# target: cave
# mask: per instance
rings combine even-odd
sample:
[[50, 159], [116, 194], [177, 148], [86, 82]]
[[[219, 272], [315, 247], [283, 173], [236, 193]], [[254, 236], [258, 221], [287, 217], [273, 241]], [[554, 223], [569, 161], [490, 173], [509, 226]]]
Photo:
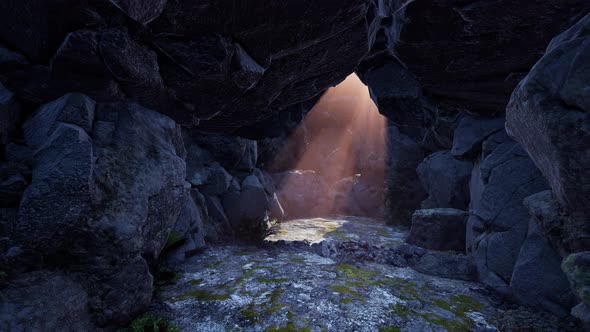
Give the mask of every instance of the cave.
[[225, 331], [590, 331], [590, 4], [584, 0], [510, 1], [294, 0], [276, 1], [98, 0], [78, 1], [4, 0], [0, 3], [0, 331]]

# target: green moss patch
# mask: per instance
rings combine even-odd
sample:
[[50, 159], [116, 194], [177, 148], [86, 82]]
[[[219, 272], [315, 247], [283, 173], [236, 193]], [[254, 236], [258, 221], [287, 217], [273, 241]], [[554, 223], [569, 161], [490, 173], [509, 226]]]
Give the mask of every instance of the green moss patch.
[[202, 289], [195, 290], [189, 291], [179, 296], [172, 298], [172, 302], [176, 302], [183, 301], [188, 299], [193, 298], [199, 301], [220, 301], [227, 300], [231, 295], [227, 293], [217, 293], [210, 291]]

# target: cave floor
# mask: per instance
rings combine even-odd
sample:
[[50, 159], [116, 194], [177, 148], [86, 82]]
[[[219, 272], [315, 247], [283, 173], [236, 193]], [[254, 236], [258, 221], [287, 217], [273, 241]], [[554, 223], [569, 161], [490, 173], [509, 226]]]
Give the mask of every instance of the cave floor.
[[160, 287], [150, 309], [153, 314], [169, 318], [183, 331], [411, 331], [507, 331], [506, 324], [526, 324], [527, 317], [536, 324], [546, 324], [547, 330], [553, 330], [552, 323], [543, 318], [535, 317], [535, 313], [521, 308], [511, 312], [499, 308], [497, 302], [480, 284], [425, 275], [406, 267], [362, 261], [343, 261], [324, 257], [305, 242], [301, 242], [304, 233], [309, 235], [308, 242], [318, 242], [328, 237], [335, 241], [362, 240], [366, 238], [383, 246], [391, 246], [401, 242], [405, 236], [403, 232], [368, 219], [310, 219], [311, 228], [302, 230], [304, 219], [284, 224], [282, 230], [270, 240], [288, 240], [296, 242], [280, 242], [261, 247], [234, 244], [212, 246], [173, 268], [179, 272], [174, 283]]

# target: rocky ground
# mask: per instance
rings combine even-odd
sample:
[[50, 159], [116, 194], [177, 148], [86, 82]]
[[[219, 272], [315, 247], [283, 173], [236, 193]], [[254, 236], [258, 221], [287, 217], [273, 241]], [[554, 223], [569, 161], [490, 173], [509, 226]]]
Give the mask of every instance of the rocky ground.
[[[169, 318], [183, 331], [446, 331], [503, 331], [510, 330], [575, 331], [576, 327], [541, 313], [507, 305], [478, 283], [449, 279], [421, 274], [397, 260], [393, 263], [380, 258], [380, 252], [390, 255], [403, 244], [405, 232], [369, 219], [350, 218], [316, 219], [285, 221], [278, 233], [269, 237], [268, 242], [262, 247], [237, 244], [212, 246], [174, 269], [178, 271], [175, 281], [160, 288], [150, 310], [153, 314]], [[363, 259], [358, 259], [359, 254], [350, 255], [350, 251], [364, 251]], [[367, 260], [367, 255], [377, 258]]]

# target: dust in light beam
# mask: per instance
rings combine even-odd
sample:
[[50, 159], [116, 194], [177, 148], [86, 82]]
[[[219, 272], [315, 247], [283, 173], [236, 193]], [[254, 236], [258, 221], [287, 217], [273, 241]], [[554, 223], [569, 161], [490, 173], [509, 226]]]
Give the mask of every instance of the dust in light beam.
[[[312, 170], [324, 177], [329, 188], [322, 199], [314, 206], [307, 206], [312, 215], [317, 216], [333, 213], [337, 199], [342, 199], [342, 195], [354, 196], [352, 185], [348, 190], [341, 180], [353, 176], [349, 182], [362, 180], [366, 187], [370, 186], [377, 191], [382, 191], [385, 173], [386, 143], [386, 118], [380, 114], [369, 93], [368, 89], [355, 74], [351, 74], [342, 82], [326, 92], [308, 114], [291, 137], [305, 145], [302, 149], [298, 146], [297, 159], [290, 168], [298, 170]], [[302, 186], [287, 177], [280, 184], [279, 191], [284, 193]], [[293, 143], [289, 142], [285, 145], [285, 149], [293, 149]], [[335, 195], [335, 191], [340, 191], [340, 195]], [[284, 151], [289, 154], [296, 151]], [[381, 192], [376, 192], [375, 195], [380, 196]]]

